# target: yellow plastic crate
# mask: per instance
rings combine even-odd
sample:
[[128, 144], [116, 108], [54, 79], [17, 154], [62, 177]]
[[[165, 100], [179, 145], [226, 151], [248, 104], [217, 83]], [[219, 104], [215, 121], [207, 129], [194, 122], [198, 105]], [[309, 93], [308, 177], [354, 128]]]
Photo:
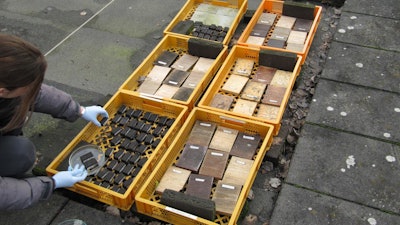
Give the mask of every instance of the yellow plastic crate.
[[[239, 98], [239, 96], [224, 92], [221, 89], [224, 84], [229, 77], [232, 73], [232, 68], [238, 58], [242, 58], [254, 60], [255, 62], [252, 73], [249, 80], [251, 80], [254, 74], [258, 67], [260, 49], [236, 45], [233, 47], [224, 63], [221, 67], [219, 71], [208, 89], [200, 100], [198, 106], [205, 109], [222, 113], [225, 113], [230, 115], [242, 117], [260, 121], [270, 124], [274, 126], [274, 135], [277, 135], [281, 126], [281, 121], [289, 99], [291, 94], [292, 89], [301, 68], [301, 56], [297, 55], [297, 60], [289, 82], [289, 86], [287, 87], [281, 104], [276, 118], [272, 119], [268, 119], [256, 117], [260, 104], [258, 103], [254, 114], [250, 116], [241, 113], [231, 112], [236, 102]], [[229, 110], [224, 110], [210, 106], [213, 98], [217, 93], [224, 95], [234, 96], [234, 102]]]
[[[177, 133], [181, 128], [188, 115], [188, 108], [184, 106], [172, 103], [143, 98], [137, 95], [133, 95], [124, 91], [118, 91], [104, 106], [110, 116], [110, 120], [115, 115], [120, 106], [124, 105], [136, 109], [144, 110], [142, 112], [149, 112], [175, 119], [175, 121], [155, 149], [146, 149], [145, 156], [148, 160], [140, 170], [139, 174], [135, 177], [127, 190], [122, 194], [88, 181], [83, 181], [76, 184], [72, 187], [67, 189], [86, 196], [104, 203], [115, 206], [123, 210], [128, 210], [134, 202], [135, 195], [149, 174], [154, 168], [167, 149], [173, 141]], [[110, 146], [110, 131], [112, 128], [109, 121], [104, 127], [98, 127], [91, 123], [87, 124], [80, 132], [61, 152], [49, 165], [46, 170], [49, 175], [53, 175], [62, 170], [65, 170], [68, 165], [69, 156], [81, 141], [89, 142], [98, 146], [104, 151]]]
[[[137, 194], [135, 203], [138, 211], [139, 212], [172, 224], [192, 225], [221, 224], [227, 224], [231, 225], [236, 224], [252, 185], [259, 169], [265, 154], [270, 148], [272, 141], [273, 126], [257, 121], [232, 116], [216, 112], [211, 112], [207, 110], [196, 107], [190, 114], [187, 120], [178, 134], [174, 142], [167, 151], [165, 155], [161, 160]], [[165, 206], [160, 203], [160, 195], [156, 194], [155, 191], [157, 185], [169, 167], [174, 164], [179, 156], [194, 125], [197, 120], [216, 123], [216, 124], [250, 134], [259, 134], [262, 140], [258, 150], [253, 158], [254, 162], [250, 174], [247, 178], [242, 188], [233, 212], [231, 216], [221, 215], [217, 214], [216, 219], [212, 221]], [[215, 189], [215, 185], [216, 181], [214, 181], [212, 192], [213, 193]]]
[[166, 35], [130, 76], [129, 76], [121, 86], [120, 89], [124, 90], [131, 91], [138, 93], [144, 96], [156, 98], [175, 103], [185, 105], [191, 110], [195, 105], [215, 75], [225, 59], [228, 54], [227, 46], [223, 46], [222, 50], [216, 58], [213, 64], [206, 73], [202, 79], [197, 85], [188, 99], [185, 101], [178, 100], [170, 98], [164, 98], [152, 95], [145, 94], [137, 92], [139, 85], [138, 81], [140, 77], [148, 74], [154, 66], [153, 63], [160, 55], [164, 51], [168, 51], [172, 52], [177, 53], [181, 55], [188, 52], [188, 44], [190, 37], [186, 37], [173, 35]]
[[236, 29], [247, 10], [248, 0], [225, 0], [227, 1], [221, 0], [188, 0], [178, 13], [170, 23], [164, 30], [164, 34], [175, 34], [183, 36], [187, 36], [192, 37], [189, 35], [179, 34], [173, 32], [173, 28], [181, 21], [190, 19], [198, 5], [202, 3], [210, 4], [212, 5], [225, 7], [238, 9], [238, 13], [235, 18], [230, 27], [222, 43], [223, 45], [228, 45], [230, 41], [233, 36]]
[[[314, 19], [305, 41], [303, 49], [300, 51], [294, 51], [281, 48], [277, 48], [263, 45], [258, 45], [254, 44], [246, 43], [253, 29], [260, 17], [263, 12], [265, 12], [277, 14], [277, 18], [280, 18], [282, 15], [284, 1], [274, 0], [263, 0], [255, 12], [252, 18], [239, 38], [237, 44], [250, 47], [255, 47], [263, 49], [271, 49], [279, 51], [290, 52], [295, 53], [302, 56], [302, 60], [301, 64], [304, 64], [314, 37], [321, 19], [322, 13], [322, 6], [315, 6], [314, 13]], [[276, 24], [277, 20], [276, 20], [274, 25], [271, 27], [269, 32], [264, 42], [270, 38]]]

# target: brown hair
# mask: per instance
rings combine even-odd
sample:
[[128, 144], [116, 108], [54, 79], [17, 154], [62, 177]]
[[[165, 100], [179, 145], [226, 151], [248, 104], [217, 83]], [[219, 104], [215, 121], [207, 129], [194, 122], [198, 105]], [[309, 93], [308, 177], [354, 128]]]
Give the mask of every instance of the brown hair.
[[17, 88], [29, 86], [29, 92], [20, 98], [20, 103], [15, 110], [11, 119], [5, 126], [0, 129], [0, 132], [6, 132], [20, 127], [24, 124], [26, 117], [32, 114], [28, 112], [33, 109], [34, 102], [42, 84], [47, 66], [47, 63], [44, 56], [38, 48], [18, 37], [11, 35], [0, 33], [0, 86], [8, 89], [9, 90], [13, 90]]

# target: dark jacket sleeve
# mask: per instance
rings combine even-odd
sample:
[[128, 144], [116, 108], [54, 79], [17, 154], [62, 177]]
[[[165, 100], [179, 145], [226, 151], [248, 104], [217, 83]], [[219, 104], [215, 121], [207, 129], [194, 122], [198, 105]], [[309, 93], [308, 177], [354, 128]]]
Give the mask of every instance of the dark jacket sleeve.
[[44, 176], [34, 177], [23, 179], [17, 179], [9, 177], [0, 177], [0, 210], [4, 210], [23, 209], [33, 205], [37, 203], [41, 200], [46, 200], [52, 195], [54, 188], [54, 182], [52, 178]]
[[54, 87], [42, 83], [41, 89], [36, 99], [34, 107], [34, 111], [37, 112], [49, 114], [55, 118], [64, 119], [71, 122], [76, 121], [80, 116], [80, 104], [73, 100], [73, 99], [70, 95]]

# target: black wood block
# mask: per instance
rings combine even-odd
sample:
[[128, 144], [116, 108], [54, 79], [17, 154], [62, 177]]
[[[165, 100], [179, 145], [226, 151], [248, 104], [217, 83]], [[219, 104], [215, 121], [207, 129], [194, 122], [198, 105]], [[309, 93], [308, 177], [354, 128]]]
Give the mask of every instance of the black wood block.
[[124, 168], [126, 165], [124, 162], [119, 162], [115, 167], [114, 169], [116, 171], [114, 172], [121, 173]]
[[141, 154], [143, 154], [148, 148], [148, 146], [146, 145], [142, 145], [138, 146], [135, 150], [135, 152], [137, 152]]
[[89, 159], [90, 158], [92, 158], [94, 156], [92, 152], [89, 152], [85, 154], [80, 157], [81, 161], [83, 162]]
[[186, 212], [203, 218], [209, 220], [214, 221], [216, 213], [215, 208], [215, 203], [209, 199], [205, 199], [194, 196], [188, 195], [181, 192], [173, 191], [175, 190], [166, 189], [162, 194], [161, 198], [160, 203]]
[[115, 136], [115, 137], [111, 139], [110, 144], [114, 146], [115, 146], [121, 143], [122, 139], [120, 136]]
[[126, 165], [122, 171], [122, 173], [124, 173], [126, 175], [130, 175], [133, 171], [135, 169], [134, 165], [130, 164], [127, 164], [129, 165]]
[[137, 164], [139, 167], [143, 167], [147, 161], [149, 159], [146, 157], [144, 157], [140, 159]]
[[161, 141], [161, 139], [155, 139], [151, 145], [152, 148], [155, 149], [156, 149], [158, 145]]
[[118, 185], [122, 183], [125, 179], [125, 175], [123, 174], [118, 174], [114, 179], [114, 183]]
[[164, 127], [159, 125], [155, 128], [154, 129], [152, 133], [154, 136], [160, 136], [162, 132], [164, 129]]
[[216, 59], [221, 52], [223, 48], [223, 44], [213, 41], [208, 41], [203, 39], [195, 38], [190, 38], [188, 42], [188, 52], [190, 55], [215, 59]]
[[116, 166], [118, 164], [118, 160], [112, 160], [108, 163], [107, 167], [108, 169], [113, 170]]
[[130, 121], [127, 125], [129, 128], [135, 129], [136, 126], [138, 122], [136, 119], [134, 119]]
[[106, 157], [110, 157], [112, 154], [114, 150], [113, 148], [107, 148], [106, 152], [105, 150], [105, 155]]
[[297, 55], [295, 53], [287, 52], [276, 51], [272, 50], [262, 49], [259, 54], [259, 64], [263, 66], [266, 66], [283, 70], [289, 71], [293, 71], [296, 64], [297, 59]]
[[139, 144], [136, 140], [132, 140], [128, 147], [125, 149], [131, 152], [135, 151]]
[[168, 120], [168, 117], [164, 116], [160, 116], [157, 121], [157, 123], [163, 126], [165, 125]]
[[84, 165], [87, 170], [89, 170], [95, 168], [99, 166], [97, 160], [95, 158], [91, 158], [83, 162]]
[[124, 181], [123, 183], [123, 187], [127, 189], [128, 189], [131, 184], [132, 184], [133, 180], [133, 178], [131, 178], [129, 179]]
[[114, 127], [111, 131], [111, 133], [114, 137], [115, 136], [119, 135], [122, 131], [123, 129], [120, 127]]
[[133, 116], [134, 118], [138, 118], [142, 115], [143, 111], [144, 110], [136, 109], [134, 113], [133, 112]]
[[283, 6], [282, 14], [284, 15], [298, 18], [303, 19], [313, 20], [314, 19], [314, 15], [315, 5], [311, 4], [304, 3], [298, 2], [288, 1], [284, 1]]
[[136, 164], [140, 159], [140, 154], [136, 153], [132, 153], [131, 158], [130, 156], [129, 163], [132, 164]]

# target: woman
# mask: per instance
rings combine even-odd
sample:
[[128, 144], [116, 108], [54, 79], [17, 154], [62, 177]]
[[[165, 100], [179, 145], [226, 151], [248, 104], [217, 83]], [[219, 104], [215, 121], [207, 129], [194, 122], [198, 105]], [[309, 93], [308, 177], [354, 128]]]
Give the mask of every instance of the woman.
[[87, 173], [83, 167], [72, 168], [67, 171], [62, 171], [51, 177], [37, 177], [23, 178], [25, 174], [33, 168], [36, 158], [34, 145], [30, 140], [22, 136], [22, 128], [27, 122], [33, 112], [47, 113], [56, 118], [64, 119], [71, 122], [81, 117], [100, 126], [97, 116], [108, 117], [108, 113], [100, 106], [82, 107], [68, 94], [53, 87], [43, 84], [44, 76], [47, 65], [44, 55], [33, 45], [15, 36], [0, 33], [0, 210], [26, 208], [42, 200], [48, 199], [55, 188], [69, 187], [86, 178]]

